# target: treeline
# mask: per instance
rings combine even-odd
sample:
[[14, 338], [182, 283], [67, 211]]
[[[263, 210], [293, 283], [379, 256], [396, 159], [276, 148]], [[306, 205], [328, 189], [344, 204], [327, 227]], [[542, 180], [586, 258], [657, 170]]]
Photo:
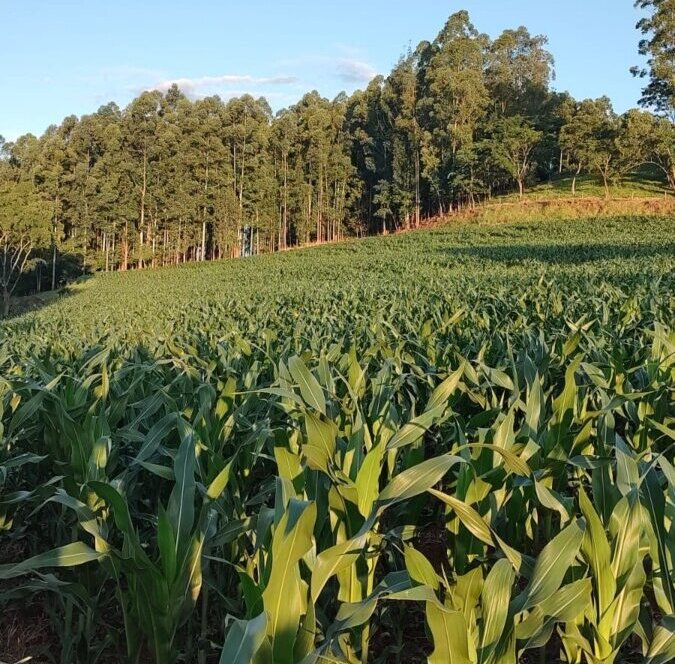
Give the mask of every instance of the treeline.
[[420, 221], [516, 188], [522, 194], [529, 183], [548, 180], [560, 173], [594, 173], [608, 187], [647, 161], [662, 170], [669, 185], [675, 189], [675, 130], [671, 120], [635, 109], [617, 116], [607, 98], [577, 102], [567, 93], [552, 92], [553, 59], [542, 36], [532, 36], [524, 27], [506, 31], [494, 41], [473, 26], [466, 11], [452, 15], [438, 36], [404, 55], [388, 77], [376, 77], [365, 90], [329, 100], [312, 91], [295, 105], [274, 115], [266, 100], [245, 96], [225, 101], [215, 96], [191, 101], [175, 85], [165, 93], [146, 91], [122, 110], [112, 102], [91, 115], [67, 118], [38, 138], [28, 134], [11, 143], [0, 142], [0, 284], [7, 295], [24, 274], [23, 289], [53, 287], [75, 270], [122, 270], [236, 256], [242, 252], [243, 228], [252, 227], [253, 252], [269, 252], [313, 242], [333, 241], [347, 234], [373, 233], [416, 226]]

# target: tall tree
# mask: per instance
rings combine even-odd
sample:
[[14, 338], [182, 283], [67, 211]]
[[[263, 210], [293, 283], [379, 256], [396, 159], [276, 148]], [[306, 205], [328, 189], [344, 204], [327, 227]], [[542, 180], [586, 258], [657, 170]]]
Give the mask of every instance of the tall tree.
[[671, 189], [675, 190], [675, 125], [664, 118], [660, 118], [653, 121], [647, 145], [648, 153], [648, 159], [660, 169], [665, 174]]
[[506, 30], [490, 45], [487, 58], [488, 62], [486, 81], [493, 103], [500, 114], [520, 114], [530, 117], [536, 116], [548, 95], [550, 81], [553, 76], [554, 57], [545, 49], [549, 39], [542, 35], [532, 36], [526, 28], [522, 26], [514, 30]]
[[419, 226], [421, 210], [421, 192], [420, 188], [421, 166], [421, 130], [418, 114], [419, 84], [419, 52], [409, 52], [406, 57], [401, 59], [387, 79], [383, 91], [383, 99], [388, 117], [388, 125], [391, 129], [392, 175], [393, 194], [396, 202], [397, 216], [402, 219], [405, 227], [410, 227], [412, 219], [415, 226]]
[[[136, 259], [139, 267], [143, 267], [147, 254], [146, 243], [148, 230], [147, 226], [148, 210], [152, 194], [155, 175], [154, 170], [158, 160], [158, 135], [160, 122], [161, 94], [155, 91], [143, 93], [130, 104], [125, 113], [124, 120], [124, 134], [125, 148], [128, 158], [126, 162], [127, 176], [132, 183], [136, 198], [137, 212], [134, 220], [138, 242]], [[126, 270], [129, 266], [130, 246], [132, 240], [129, 236], [128, 224], [126, 221], [122, 240], [123, 246], [122, 269]]]
[[460, 150], [470, 149], [475, 141], [478, 126], [483, 118], [489, 103], [489, 96], [485, 78], [486, 52], [489, 46], [488, 36], [478, 33], [465, 10], [452, 15], [434, 42], [422, 51], [420, 65], [423, 69], [424, 94], [420, 104], [421, 113], [426, 129], [423, 138], [422, 158], [423, 171], [438, 199], [438, 211], [442, 214], [452, 200], [454, 179], [461, 173], [458, 157]]
[[[35, 258], [51, 260], [52, 284], [77, 270], [121, 270], [241, 255], [244, 228], [253, 229], [253, 251], [274, 251], [291, 245], [337, 240], [346, 233], [381, 232], [418, 225], [423, 217], [446, 212], [516, 188], [522, 194], [528, 181], [549, 179], [566, 169], [572, 173], [573, 192], [578, 174], [591, 171], [601, 177], [606, 188], [645, 160], [655, 164], [675, 187], [673, 120], [635, 111], [617, 117], [607, 99], [577, 103], [567, 94], [550, 91], [554, 63], [543, 36], [531, 35], [525, 27], [507, 30], [493, 41], [476, 29], [467, 12], [453, 13], [435, 39], [408, 50], [388, 76], [375, 77], [364, 90], [330, 100], [313, 91], [274, 117], [267, 101], [246, 95], [225, 102], [216, 96], [191, 101], [174, 85], [164, 92], [143, 92], [122, 111], [112, 103], [81, 119], [70, 115], [39, 138], [27, 134], [8, 146], [0, 141], [0, 161], [11, 182], [22, 183], [12, 196], [25, 195], [29, 209], [34, 191], [50, 204], [50, 249], [41, 249]], [[653, 14], [643, 25], [659, 84], [654, 90], [667, 90], [667, 38], [669, 1], [640, 3]], [[24, 275], [19, 291], [29, 291], [33, 283]]]
[[521, 116], [511, 116], [499, 119], [496, 123], [488, 143], [495, 162], [503, 168], [517, 183], [520, 197], [523, 198], [525, 182], [533, 167], [533, 154], [536, 146], [542, 137], [542, 133], [532, 128], [525, 118]]
[[580, 102], [571, 117], [569, 122], [561, 131], [561, 139], [565, 148], [579, 166], [578, 173], [584, 168], [597, 173], [602, 179], [606, 197], [609, 197], [609, 183], [620, 175], [620, 168], [617, 139], [619, 135], [620, 122], [612, 107], [610, 100], [606, 96], [595, 100], [588, 99]]
[[639, 53], [648, 59], [645, 67], [633, 67], [631, 71], [635, 75], [649, 80], [642, 92], [640, 104], [670, 118], [671, 122], [675, 123], [675, 0], [636, 0], [635, 6], [648, 11], [649, 15], [642, 18], [636, 26], [644, 37], [639, 44]]
[[0, 291], [2, 295], [2, 313], [5, 318], [10, 312], [10, 299], [15, 290], [35, 248], [46, 245], [49, 241], [50, 233], [49, 229], [51, 213], [50, 207], [40, 195], [30, 180], [15, 180], [4, 167], [0, 173]]

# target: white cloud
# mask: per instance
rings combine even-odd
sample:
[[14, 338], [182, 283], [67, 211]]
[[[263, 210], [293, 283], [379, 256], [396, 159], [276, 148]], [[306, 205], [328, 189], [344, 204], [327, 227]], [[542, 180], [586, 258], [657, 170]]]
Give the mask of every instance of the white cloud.
[[364, 84], [369, 82], [379, 73], [367, 62], [362, 60], [350, 58], [339, 58], [335, 60], [338, 77], [345, 83], [349, 83]]
[[291, 85], [299, 82], [299, 78], [295, 76], [254, 77], [249, 75], [222, 75], [218, 76], [202, 76], [202, 77], [166, 79], [145, 88], [147, 90], [157, 90], [165, 92], [173, 85], [177, 85], [182, 92], [189, 96], [198, 96], [210, 91], [222, 89], [232, 85], [261, 86], [278, 86]]

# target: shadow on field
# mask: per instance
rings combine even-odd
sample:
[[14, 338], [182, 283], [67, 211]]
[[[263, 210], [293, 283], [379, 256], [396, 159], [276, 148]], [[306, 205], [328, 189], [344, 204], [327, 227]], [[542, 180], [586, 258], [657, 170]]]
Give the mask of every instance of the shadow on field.
[[6, 318], [2, 318], [0, 310], [0, 323], [7, 323], [16, 326], [20, 324], [20, 317], [26, 314], [38, 311], [59, 303], [62, 299], [76, 296], [77, 292], [72, 286], [85, 282], [92, 277], [89, 274], [79, 278], [74, 282], [55, 291], [46, 291], [38, 294], [24, 295], [11, 298], [9, 316]]
[[565, 265], [575, 265], [606, 260], [653, 259], [660, 257], [675, 257], [675, 242], [664, 242], [660, 243], [618, 244], [603, 243], [593, 244], [575, 244], [549, 245], [529, 244], [516, 246], [503, 244], [451, 247], [437, 250], [449, 259], [456, 258], [477, 259], [514, 265], [525, 262], [534, 262]]

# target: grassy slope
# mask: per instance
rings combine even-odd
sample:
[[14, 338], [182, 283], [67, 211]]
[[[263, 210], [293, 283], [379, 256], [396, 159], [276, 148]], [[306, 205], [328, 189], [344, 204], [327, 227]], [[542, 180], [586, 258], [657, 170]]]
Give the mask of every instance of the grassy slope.
[[4, 333], [11, 347], [29, 341], [39, 348], [54, 342], [70, 349], [97, 342], [103, 336], [126, 341], [152, 339], [198, 327], [202, 318], [211, 326], [216, 312], [215, 333], [225, 333], [252, 310], [266, 320], [270, 301], [314, 321], [326, 315], [325, 332], [329, 337], [348, 325], [350, 313], [388, 306], [394, 316], [404, 293], [428, 314], [436, 297], [452, 300], [456, 308], [483, 302], [489, 296], [515, 297], [536, 285], [541, 277], [576, 295], [569, 317], [585, 313], [580, 296], [603, 283], [625, 288], [627, 297], [631, 289], [661, 280], [671, 281], [675, 262], [674, 223], [671, 217], [635, 218], [524, 222], [503, 225], [464, 221], [402, 235], [354, 241], [244, 260], [191, 265], [123, 274], [99, 275], [70, 288], [71, 295], [57, 299], [40, 311], [27, 314], [0, 327], [0, 350]]
[[[610, 185], [610, 197], [623, 199], [638, 198], [656, 198], [674, 194], [669, 189], [660, 171], [650, 167], [643, 167], [634, 173], [627, 176], [620, 182]], [[565, 174], [550, 181], [526, 188], [525, 199], [538, 201], [562, 198], [572, 198], [572, 174]], [[576, 198], [598, 197], [605, 198], [605, 190], [601, 179], [594, 175], [582, 174], [576, 180]], [[518, 200], [518, 194], [515, 192], [503, 197], [504, 200]]]

